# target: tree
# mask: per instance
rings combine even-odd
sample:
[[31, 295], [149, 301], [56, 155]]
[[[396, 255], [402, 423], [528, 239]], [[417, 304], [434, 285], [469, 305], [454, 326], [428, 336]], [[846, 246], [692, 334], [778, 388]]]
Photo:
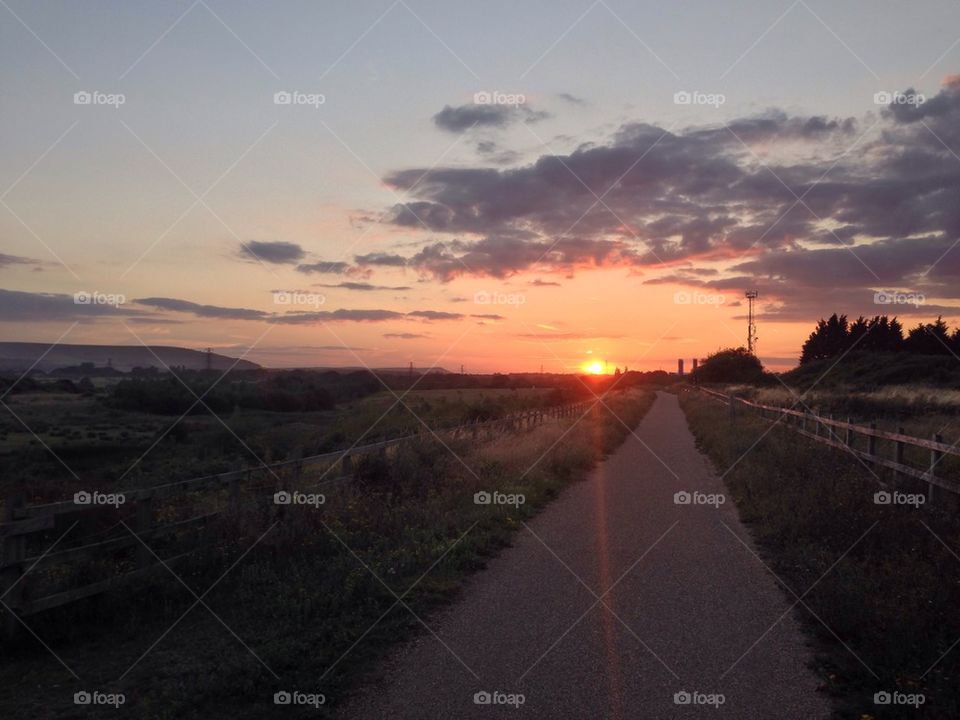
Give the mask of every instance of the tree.
[[745, 348], [741, 348], [721, 350], [709, 356], [698, 367], [693, 374], [697, 382], [738, 382], [749, 383], [763, 380], [763, 368], [759, 359]]
[[940, 315], [935, 322], [925, 324], [921, 323], [910, 331], [904, 345], [907, 351], [915, 354], [934, 355], [945, 355], [951, 353], [951, 339], [948, 327]]
[[850, 341], [849, 325], [846, 315], [833, 314], [827, 321], [821, 319], [802, 347], [800, 364], [837, 356], [841, 354], [849, 347]]

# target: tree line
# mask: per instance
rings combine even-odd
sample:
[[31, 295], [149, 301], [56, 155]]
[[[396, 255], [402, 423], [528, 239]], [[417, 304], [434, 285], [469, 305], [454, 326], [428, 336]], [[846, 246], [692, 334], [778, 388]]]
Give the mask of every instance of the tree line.
[[846, 316], [834, 313], [828, 320], [820, 319], [815, 328], [803, 345], [800, 360], [801, 365], [818, 360], [837, 357], [849, 352], [895, 353], [901, 352], [919, 355], [960, 355], [960, 327], [952, 330], [940, 316], [932, 323], [920, 323], [905, 334], [902, 323], [895, 317], [878, 316], [868, 319], [861, 316], [851, 323]]

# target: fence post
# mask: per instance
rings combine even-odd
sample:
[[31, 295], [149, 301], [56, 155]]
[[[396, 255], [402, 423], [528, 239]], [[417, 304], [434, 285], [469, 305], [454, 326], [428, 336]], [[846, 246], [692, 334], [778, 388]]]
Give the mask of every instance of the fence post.
[[[868, 437], [868, 447], [867, 452], [870, 457], [871, 455], [871, 465], [872, 469], [876, 470], [878, 464], [873, 459], [876, 455], [876, 436], [871, 433]], [[877, 427], [875, 422], [871, 422], [869, 428], [870, 426], [871, 431], [875, 431]]]
[[[939, 489], [932, 482], [935, 476], [935, 470], [937, 466], [942, 458], [942, 452], [935, 449], [931, 449], [930, 458], [930, 465], [929, 472], [930, 480], [928, 483], [928, 495], [927, 499], [929, 503], [933, 503], [940, 495]], [[932, 437], [933, 441], [938, 443], [942, 443], [942, 436], [935, 433]]]
[[[20, 605], [20, 601], [23, 595], [23, 584], [20, 580], [23, 572], [23, 561], [26, 556], [26, 539], [24, 535], [7, 535], [2, 540], [2, 553], [0, 553], [0, 594], [6, 594], [5, 602], [11, 609], [7, 610], [7, 616], [4, 629], [6, 637], [12, 637], [18, 630], [19, 623], [13, 611]], [[10, 522], [16, 519], [15, 510], [23, 506], [25, 500], [21, 494], [7, 497], [5, 505], [5, 521]]]
[[137, 551], [136, 555], [137, 567], [141, 569], [150, 566], [153, 556], [146, 544], [147, 540], [144, 536], [151, 528], [153, 524], [153, 496], [149, 495], [137, 500], [136, 515], [136, 533], [140, 537], [140, 541], [137, 546]]
[[[896, 463], [903, 464], [904, 460], [904, 450], [905, 446], [902, 441], [896, 441], [895, 446], [895, 452], [894, 459]], [[902, 479], [902, 475], [899, 470], [894, 470], [894, 481], [895, 487], [900, 485]], [[903, 427], [898, 427], [898, 433], [902, 435], [906, 433]]]
[[845, 432], [845, 443], [848, 447], [852, 447], [854, 442], [854, 438], [853, 431], [851, 425], [851, 419], [849, 416], [846, 421], [848, 426]]

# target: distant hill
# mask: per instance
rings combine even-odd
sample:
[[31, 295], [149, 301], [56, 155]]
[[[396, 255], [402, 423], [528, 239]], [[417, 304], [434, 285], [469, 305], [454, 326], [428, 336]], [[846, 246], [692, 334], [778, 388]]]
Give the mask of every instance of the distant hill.
[[[80, 345], [58, 344], [52, 350], [48, 344], [38, 343], [0, 342], [0, 371], [26, 371], [42, 356], [34, 368], [47, 372], [63, 368], [77, 366], [83, 363], [92, 363], [97, 367], [105, 367], [109, 364], [118, 371], [128, 371], [135, 367], [164, 369], [164, 365], [185, 367], [189, 369], [203, 369], [207, 367], [207, 352], [172, 346], [150, 346], [150, 350], [140, 345], [123, 346], [105, 345]], [[240, 360], [216, 353], [210, 353], [210, 367], [216, 370], [226, 370], [236, 363], [235, 370], [259, 369], [258, 364], [245, 360]]]
[[[411, 372], [409, 366], [405, 367], [379, 367], [369, 368], [365, 366], [306, 366], [304, 367], [295, 367], [274, 368], [278, 371], [289, 370], [308, 370], [313, 371], [347, 373], [361, 371], [371, 371], [375, 373], [390, 374], [407, 374]], [[439, 367], [414, 367], [412, 371], [414, 375], [431, 374], [450, 374], [449, 370]]]

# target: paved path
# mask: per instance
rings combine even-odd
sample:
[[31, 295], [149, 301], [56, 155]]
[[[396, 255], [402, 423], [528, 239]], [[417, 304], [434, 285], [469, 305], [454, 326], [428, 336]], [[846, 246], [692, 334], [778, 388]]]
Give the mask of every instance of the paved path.
[[[721, 494], [725, 488], [697, 449], [675, 396], [662, 393], [633, 435], [583, 482], [573, 485], [517, 535], [515, 543], [469, 581], [462, 599], [428, 623], [447, 647], [427, 633], [399, 650], [383, 669], [383, 677], [342, 710], [342, 718], [630, 718], [712, 718], [809, 720], [828, 716], [828, 707], [807, 664], [811, 658], [785, 594], [762, 564], [736, 536], [753, 547], [731, 501], [715, 507], [674, 504], [674, 493], [681, 490]], [[524, 694], [523, 706], [476, 705], [473, 695], [480, 691]], [[702, 704], [676, 705], [673, 694], [684, 691], [725, 696], [720, 708]]]

